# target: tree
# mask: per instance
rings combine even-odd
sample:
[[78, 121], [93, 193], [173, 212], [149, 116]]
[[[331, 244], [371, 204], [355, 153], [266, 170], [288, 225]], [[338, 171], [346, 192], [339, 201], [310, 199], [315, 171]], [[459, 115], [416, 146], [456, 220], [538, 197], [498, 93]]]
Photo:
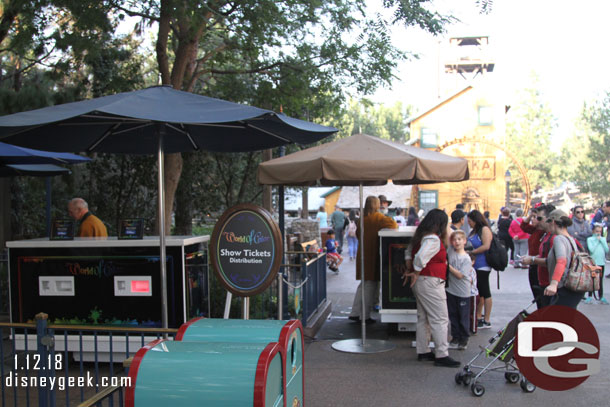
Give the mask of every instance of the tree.
[[[555, 120], [550, 108], [544, 101], [540, 92], [536, 88], [536, 77], [533, 86], [523, 90], [521, 101], [511, 108], [512, 115], [506, 125], [506, 139], [507, 149], [517, 157], [527, 170], [527, 174], [533, 189], [553, 186], [559, 179], [559, 172], [556, 153], [551, 150], [551, 135], [555, 125]], [[519, 184], [514, 186], [519, 189]]]
[[[187, 2], [168, 0], [137, 2], [116, 0], [113, 7], [118, 13], [141, 18], [145, 25], [159, 25], [155, 48], [161, 82], [186, 91], [196, 90], [207, 94], [220, 89], [216, 84], [232, 81], [226, 93], [235, 92], [234, 97], [228, 99], [238, 102], [250, 102], [262, 94], [273, 94], [261, 107], [287, 106], [286, 113], [307, 119], [320, 119], [325, 116], [308, 115], [313, 107], [322, 100], [340, 100], [343, 90], [350, 88], [365, 95], [381, 84], [391, 82], [396, 62], [405, 55], [391, 45], [387, 27], [393, 23], [415, 24], [435, 34], [441, 31], [447, 19], [426, 9], [421, 1], [386, 1], [385, 5], [396, 9], [394, 21], [385, 21], [381, 16], [367, 17], [364, 13], [364, 0], [339, 0], [313, 1], [297, 0], [275, 1], [270, 0], [224, 1], [195, 1]], [[166, 218], [169, 222], [175, 194], [183, 167], [183, 160], [181, 154], [171, 154], [166, 157]]]
[[608, 90], [604, 96], [590, 104], [583, 107], [579, 128], [581, 132], [578, 145], [582, 155], [573, 155], [570, 167], [577, 168], [573, 175], [582, 192], [591, 192], [598, 201], [607, 200], [610, 195], [610, 93]]
[[359, 101], [350, 98], [342, 123], [343, 125], [340, 132], [340, 136], [347, 136], [360, 133], [400, 142], [404, 142], [408, 139], [407, 135], [408, 131], [407, 121], [410, 115], [411, 107], [404, 108], [401, 102], [397, 102], [393, 106], [389, 107], [382, 104], [375, 104], [365, 98]]

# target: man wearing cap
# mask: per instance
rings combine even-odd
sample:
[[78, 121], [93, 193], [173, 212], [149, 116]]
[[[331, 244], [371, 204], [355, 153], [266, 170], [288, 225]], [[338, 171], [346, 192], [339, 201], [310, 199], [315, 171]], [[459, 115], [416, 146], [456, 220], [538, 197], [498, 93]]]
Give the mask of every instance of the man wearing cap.
[[335, 204], [335, 211], [331, 215], [330, 220], [335, 233], [335, 238], [338, 244], [337, 250], [339, 254], [341, 254], [343, 245], [344, 229], [346, 221], [345, 215], [339, 206]]
[[461, 203], [457, 203], [455, 209], [458, 210], [462, 211], [463, 215], [463, 222], [461, 225], [460, 229], [464, 231], [464, 232], [468, 237], [470, 235], [471, 229], [469, 224], [466, 220], [467, 216], [467, 212], [464, 209], [464, 205]]
[[392, 202], [387, 199], [385, 195], [379, 195], [378, 198], [380, 202], [380, 212], [383, 214], [392, 218], [392, 220], [395, 215], [395, 210], [390, 210], [389, 207], [390, 206]]

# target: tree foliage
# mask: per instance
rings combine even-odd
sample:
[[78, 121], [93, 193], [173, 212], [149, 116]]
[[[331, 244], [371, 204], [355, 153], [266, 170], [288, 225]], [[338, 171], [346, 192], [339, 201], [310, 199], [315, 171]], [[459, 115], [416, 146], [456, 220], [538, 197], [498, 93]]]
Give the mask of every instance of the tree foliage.
[[343, 119], [340, 135], [345, 136], [361, 133], [395, 141], [400, 142], [405, 142], [408, 138], [408, 126], [407, 121], [410, 115], [411, 107], [404, 107], [400, 101], [391, 106], [387, 106], [382, 104], [377, 104], [365, 99], [358, 101], [354, 99], [350, 99]]
[[[555, 126], [555, 120], [551, 110], [534, 83], [532, 87], [525, 89], [522, 93], [522, 98], [517, 104], [512, 106], [510, 115], [506, 125], [506, 142], [508, 150], [514, 154], [527, 170], [527, 175], [534, 190], [555, 185], [559, 178], [559, 167], [557, 163], [557, 154], [552, 150], [551, 139], [552, 133]], [[521, 186], [515, 185], [516, 189]]]
[[583, 107], [580, 121], [577, 127], [580, 131], [573, 140], [571, 149], [565, 152], [570, 161], [565, 161], [572, 163], [569, 167], [574, 169], [572, 175], [582, 192], [591, 192], [598, 201], [606, 201], [610, 195], [610, 92], [606, 92], [604, 96], [590, 104]]
[[[385, 1], [384, 5], [395, 12], [391, 18], [366, 13], [365, 0], [246, 0], [242, 1], [112, 0], [3, 0], [0, 21], [0, 111], [9, 113], [131, 90], [161, 83], [183, 90], [276, 110], [298, 118], [341, 127], [349, 126], [353, 120], [344, 114], [346, 95], [372, 93], [378, 86], [391, 84], [397, 63], [409, 54], [392, 46], [389, 33], [393, 24], [419, 27], [433, 34], [439, 33], [450, 19], [433, 12], [430, 1]], [[205, 153], [166, 156], [166, 220], [171, 220], [171, 210], [175, 211], [179, 234], [187, 232], [192, 216], [203, 217], [211, 210], [241, 202], [258, 200], [261, 192], [252, 175], [262, 156], [259, 152], [229, 155]], [[150, 178], [155, 172], [155, 163], [152, 159], [98, 155], [94, 163], [77, 167], [72, 176], [54, 179], [56, 212], [65, 213], [65, 201], [75, 195], [84, 196], [112, 229], [120, 216], [129, 216], [136, 207], [146, 216], [154, 211], [156, 190]], [[374, 124], [371, 133], [394, 139], [401, 139], [401, 108], [371, 108]], [[128, 21], [136, 26], [130, 33], [122, 33]], [[27, 181], [19, 180], [17, 186], [27, 191]], [[102, 209], [101, 202], [111, 203], [112, 210]], [[288, 153], [301, 147], [288, 145]], [[180, 185], [174, 204], [174, 195], [180, 179]], [[149, 44], [151, 33], [157, 33]]]

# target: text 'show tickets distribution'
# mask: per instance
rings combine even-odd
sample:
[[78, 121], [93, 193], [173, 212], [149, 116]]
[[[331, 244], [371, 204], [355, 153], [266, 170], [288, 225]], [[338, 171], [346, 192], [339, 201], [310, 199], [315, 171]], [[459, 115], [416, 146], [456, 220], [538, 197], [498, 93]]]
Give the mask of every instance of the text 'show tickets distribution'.
[[221, 282], [226, 289], [238, 296], [251, 296], [263, 291], [273, 280], [276, 276], [280, 266], [283, 253], [283, 246], [279, 228], [268, 212], [259, 206], [248, 204], [242, 204], [227, 209], [219, 220], [213, 231], [211, 245], [211, 258], [214, 269]]

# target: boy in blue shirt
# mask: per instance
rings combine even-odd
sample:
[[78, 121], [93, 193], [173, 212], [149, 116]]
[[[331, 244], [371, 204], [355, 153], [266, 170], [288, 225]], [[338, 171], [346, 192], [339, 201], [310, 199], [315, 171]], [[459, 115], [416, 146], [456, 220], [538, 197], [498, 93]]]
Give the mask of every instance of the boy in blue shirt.
[[334, 238], [335, 234], [333, 229], [331, 229], [327, 232], [328, 238], [325, 245], [327, 254], [327, 263], [329, 267], [332, 271], [338, 272], [338, 266], [342, 263], [343, 259], [341, 255], [337, 251], [337, 244]]

